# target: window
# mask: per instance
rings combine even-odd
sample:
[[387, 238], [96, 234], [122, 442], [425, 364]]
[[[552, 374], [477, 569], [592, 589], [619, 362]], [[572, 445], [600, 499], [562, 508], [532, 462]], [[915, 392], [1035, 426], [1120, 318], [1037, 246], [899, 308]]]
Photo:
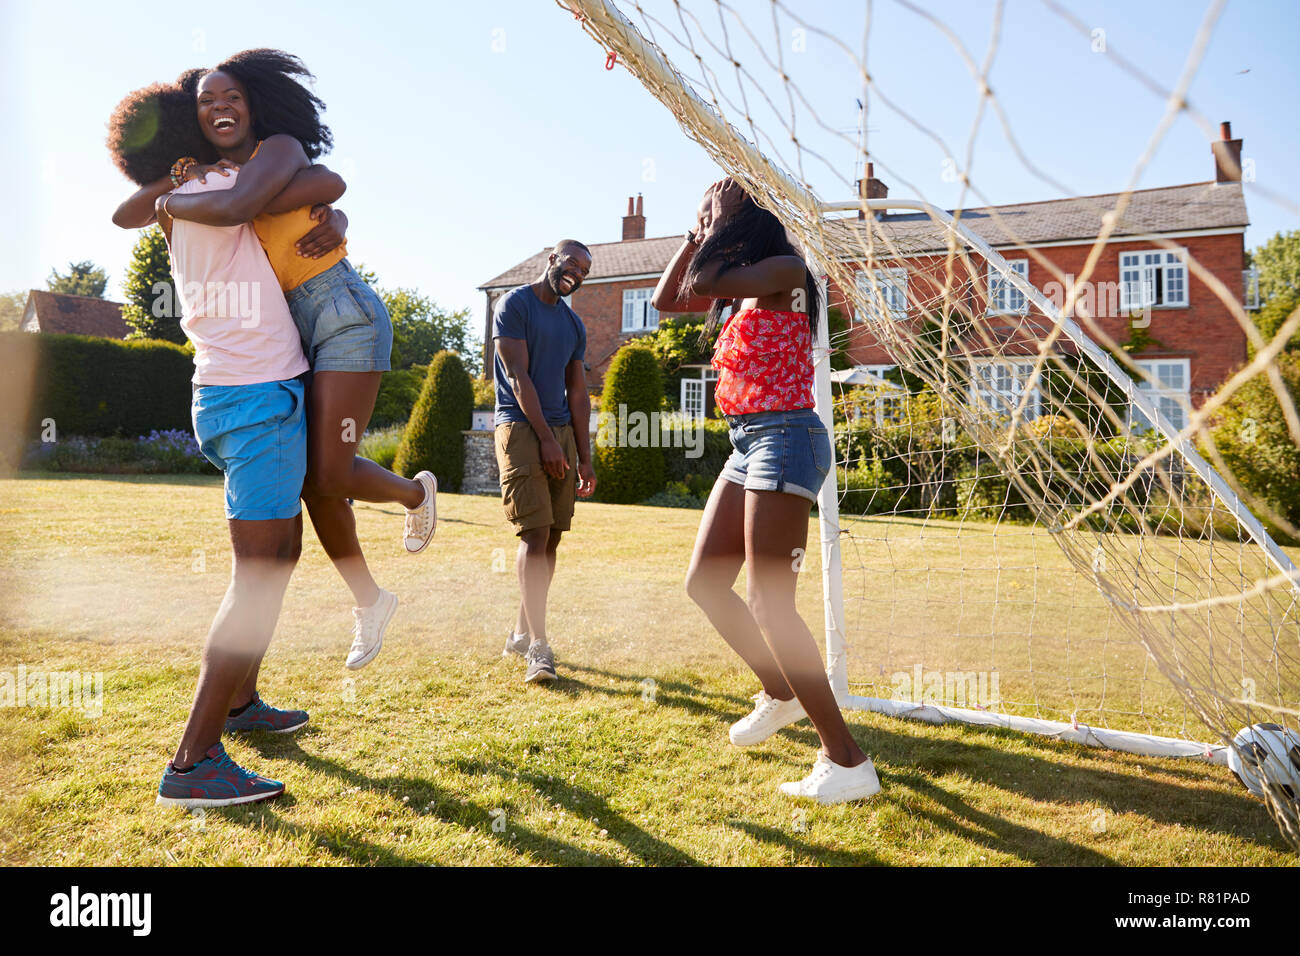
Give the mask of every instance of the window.
[[[1180, 430], [1186, 426], [1190, 400], [1190, 372], [1188, 359], [1167, 359], [1163, 360], [1139, 360], [1135, 363], [1152, 382], [1139, 377], [1137, 384], [1139, 388], [1153, 403], [1174, 428]], [[1131, 409], [1130, 428], [1135, 431], [1152, 431], [1153, 426], [1146, 416], [1135, 407]]]
[[697, 378], [683, 377], [680, 384], [680, 404], [682, 412], [688, 419], [703, 419], [707, 417], [708, 399], [709, 391], [716, 381], [718, 374], [716, 369], [706, 367], [701, 369], [701, 376]]
[[622, 333], [633, 333], [657, 329], [659, 322], [659, 313], [651, 306], [652, 288], [624, 289], [623, 296]]
[[1120, 254], [1120, 307], [1126, 311], [1156, 306], [1187, 307], [1187, 271], [1183, 252], [1144, 251]]
[[[989, 408], [996, 414], [1009, 416], [1019, 405], [1024, 394], [1034, 367], [1034, 361], [997, 358], [972, 360], [972, 374], [971, 389], [972, 397]], [[1036, 418], [1040, 413], [1041, 397], [1037, 387], [1032, 387], [1023, 414], [1024, 421]]]
[[1245, 308], [1249, 310], [1258, 310], [1261, 306], [1259, 283], [1259, 269], [1253, 266], [1243, 271], [1243, 303]]
[[857, 290], [861, 298], [873, 306], [861, 319], [866, 320], [878, 310], [883, 310], [890, 318], [897, 320], [906, 318], [908, 309], [907, 290], [907, 272], [905, 268], [873, 269], [870, 276], [865, 272], [856, 273]]
[[[1025, 314], [1027, 310], [1025, 296], [1009, 279], [990, 265], [988, 269], [988, 314]], [[1019, 259], [1006, 262], [1012, 271], [1026, 279], [1028, 275], [1028, 259]]]

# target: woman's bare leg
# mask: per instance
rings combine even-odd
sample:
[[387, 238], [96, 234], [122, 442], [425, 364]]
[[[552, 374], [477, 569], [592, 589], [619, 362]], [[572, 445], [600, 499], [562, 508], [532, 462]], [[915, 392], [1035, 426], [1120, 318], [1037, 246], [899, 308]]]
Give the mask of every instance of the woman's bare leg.
[[817, 730], [829, 759], [842, 766], [855, 766], [868, 759], [849, 732], [830, 685], [818, 647], [809, 629], [797, 612], [795, 598], [799, 567], [806, 543], [811, 502], [799, 496], [782, 492], [744, 491], [744, 538], [748, 577], [748, 603], [787, 682]]
[[700, 525], [686, 581], [687, 593], [704, 611], [717, 631], [756, 674], [768, 695], [779, 700], [791, 700], [795, 695], [765, 640], [749, 605], [732, 589], [745, 557], [745, 491], [741, 485], [719, 478], [714, 485]]

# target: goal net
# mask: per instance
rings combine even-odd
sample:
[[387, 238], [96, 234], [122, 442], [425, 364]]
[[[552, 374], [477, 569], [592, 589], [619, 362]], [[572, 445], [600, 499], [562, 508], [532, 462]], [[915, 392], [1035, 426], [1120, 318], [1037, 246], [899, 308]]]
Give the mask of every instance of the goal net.
[[[1210, 129], [1186, 95], [1219, 11], [1212, 6], [1131, 181], [1116, 195], [1071, 201], [1068, 211], [1092, 225], [1074, 275], [1060, 268], [1011, 207], [989, 206], [958, 160], [951, 165], [965, 201], [951, 214], [922, 199], [887, 199], [875, 171], [907, 184], [906, 170], [888, 170], [865, 132], [836, 130], [821, 115], [788, 51], [800, 40], [820, 42], [817, 70], [836, 57], [867, 103], [902, 112], [867, 67], [871, 3], [860, 48], [803, 18], [805, 6], [780, 2], [561, 0], [590, 35], [672, 112], [680, 126], [761, 204], [779, 216], [827, 284], [817, 349], [818, 409], [835, 434], [836, 465], [819, 499], [828, 668], [842, 704], [934, 722], [960, 720], [1145, 754], [1228, 762], [1238, 730], [1264, 723], [1295, 744], [1290, 768], [1242, 746], [1234, 753], [1262, 777], [1261, 794], [1286, 838], [1300, 844], [1300, 575], [1263, 523], [1296, 540], [1300, 531], [1229, 464], [1246, 431], [1265, 427], [1240, 411], [1243, 396], [1273, 409], [1283, 440], [1300, 445], [1296, 361], [1284, 348], [1300, 326], [1298, 311], [1266, 340], [1243, 305], [1241, 289], [1176, 243], [1151, 237], [1135, 182], [1175, 117], [1185, 113]], [[1134, 360], [1154, 352], [1151, 303], [1190, 293], [1212, 297], [1249, 345], [1247, 361], [1196, 407], [1186, 399], [1186, 363]], [[980, 102], [965, 153], [968, 168], [982, 114], [996, 114], [1011, 152], [1060, 196], [1067, 192], [1025, 154], [987, 80], [1003, 12], [996, 4], [991, 50], [981, 64], [941, 20], [900, 0], [968, 69]], [[1120, 267], [1117, 308], [1125, 315], [1122, 339], [1093, 280], [1110, 242], [1139, 234], [1148, 242]], [[915, 117], [907, 117], [946, 157], [961, 156]], [[1050, 1], [1044, 6], [1068, 30], [1088, 30]], [[1150, 88], [1155, 83], [1113, 50], [1114, 63]], [[855, 173], [828, 157], [853, 154]]]

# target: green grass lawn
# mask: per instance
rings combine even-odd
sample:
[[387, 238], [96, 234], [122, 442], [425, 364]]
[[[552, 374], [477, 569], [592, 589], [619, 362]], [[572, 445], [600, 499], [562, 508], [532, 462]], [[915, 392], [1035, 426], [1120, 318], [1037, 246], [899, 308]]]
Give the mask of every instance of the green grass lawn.
[[[357, 504], [358, 525], [376, 578], [403, 601], [378, 659], [356, 675], [341, 667], [350, 641], [350, 598], [309, 530], [260, 688], [269, 702], [309, 708], [312, 724], [288, 739], [266, 734], [227, 739], [234, 759], [288, 784], [287, 795], [270, 803], [191, 816], [153, 805], [158, 777], [182, 729], [197, 675], [199, 647], [225, 586], [230, 559], [217, 478], [26, 477], [0, 482], [0, 669], [104, 672], [103, 714], [30, 707], [0, 710], [0, 861], [12, 864], [853, 864], [1296, 865], [1266, 812], [1222, 767], [1117, 754], [998, 731], [930, 726], [854, 711], [847, 720], [880, 772], [884, 791], [869, 802], [827, 808], [789, 801], [775, 787], [808, 771], [817, 741], [806, 721], [744, 751], [727, 744], [726, 726], [747, 711], [756, 686], [680, 586], [700, 512], [582, 503], [561, 551], [548, 618], [562, 680], [551, 688], [524, 686], [521, 661], [498, 656], [517, 604], [512, 537], [495, 499], [441, 495], [439, 533], [425, 554], [402, 552], [400, 508]], [[818, 632], [821, 619], [820, 573], [813, 548], [800, 589], [801, 611]], [[1131, 649], [1115, 638], [1117, 653], [1127, 673]], [[899, 628], [888, 660], [904, 662]], [[1120, 699], [1107, 705], [1127, 714], [1134, 703]]]

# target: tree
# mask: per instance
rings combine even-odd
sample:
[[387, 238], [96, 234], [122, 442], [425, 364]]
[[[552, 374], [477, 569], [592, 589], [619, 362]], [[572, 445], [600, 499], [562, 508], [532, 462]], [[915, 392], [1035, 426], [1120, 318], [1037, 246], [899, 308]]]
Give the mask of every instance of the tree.
[[1300, 229], [1285, 233], [1280, 232], [1248, 254], [1248, 262], [1259, 269], [1259, 289], [1261, 302], [1266, 303], [1281, 292], [1288, 290], [1300, 292]]
[[[1217, 415], [1211, 434], [1213, 445], [1233, 475], [1246, 491], [1271, 509], [1294, 528], [1300, 527], [1300, 448], [1291, 437], [1282, 407], [1267, 376], [1260, 374], [1249, 380], [1230, 397]], [[1287, 351], [1278, 356], [1277, 365], [1291, 401], [1300, 404], [1300, 351]], [[1278, 530], [1277, 523], [1261, 515], [1272, 532]]]
[[69, 271], [67, 275], [63, 275], [53, 268], [46, 284], [49, 291], [56, 293], [102, 298], [108, 279], [108, 275], [89, 260], [76, 263], [69, 263]]
[[435, 301], [413, 289], [400, 288], [380, 292], [393, 323], [393, 337], [392, 364], [395, 369], [426, 364], [440, 351], [447, 350], [457, 352], [471, 373], [476, 375], [480, 373], [478, 352], [470, 347], [472, 340], [469, 330], [469, 309], [462, 309], [450, 312], [440, 308]]
[[0, 331], [10, 331], [19, 329], [28, 293], [21, 291], [15, 291], [10, 293], [0, 294]]
[[665, 466], [657, 413], [661, 413], [663, 401], [662, 380], [658, 361], [652, 349], [635, 340], [619, 350], [610, 363], [601, 397], [600, 433], [594, 455], [594, 464], [598, 479], [596, 495], [598, 500], [619, 503], [639, 503], [665, 488]]
[[445, 349], [433, 357], [418, 400], [412, 412], [394, 461], [393, 470], [409, 479], [422, 470], [431, 471], [436, 477], [440, 488], [453, 492], [459, 491], [464, 478], [464, 442], [462, 431], [470, 429], [474, 399], [472, 384], [460, 357]]
[[129, 337], [133, 339], [160, 339], [184, 344], [186, 338], [179, 324], [181, 308], [172, 277], [169, 253], [161, 229], [155, 225], [143, 231], [132, 250], [132, 257], [127, 267], [123, 288], [127, 301], [122, 310], [123, 318], [133, 331]]
[[[1264, 307], [1253, 314], [1254, 321], [1266, 343], [1270, 342], [1275, 338], [1282, 326], [1290, 316], [1300, 305], [1300, 289], [1284, 289], [1268, 299]], [[1286, 351], [1300, 353], [1300, 328], [1292, 334], [1285, 347]]]

